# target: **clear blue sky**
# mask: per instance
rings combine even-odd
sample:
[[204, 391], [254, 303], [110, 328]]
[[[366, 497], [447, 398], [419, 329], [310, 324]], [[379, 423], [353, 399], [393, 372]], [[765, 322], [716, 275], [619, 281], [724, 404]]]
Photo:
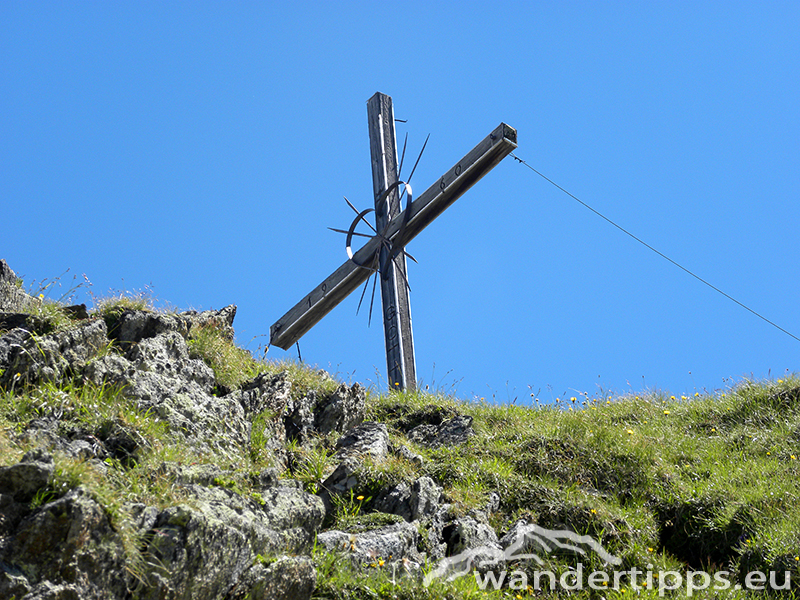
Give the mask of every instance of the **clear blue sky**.
[[[431, 139], [412, 182], [420, 193], [502, 121], [518, 129], [520, 157], [600, 212], [685, 267], [800, 337], [800, 201], [800, 5], [796, 2], [422, 2], [400, 3], [200, 2], [25, 2], [0, 3], [0, 183], [3, 257], [27, 281], [86, 273], [96, 294], [151, 287], [159, 301], [201, 310], [237, 303], [237, 341], [253, 351], [267, 343], [269, 326], [346, 260], [343, 238], [326, 227], [347, 227], [353, 216], [342, 196], [364, 209], [372, 203], [366, 101], [378, 90], [393, 97], [400, 140], [407, 131], [414, 159], [428, 133]], [[543, 402], [562, 396], [661, 388], [677, 395], [723, 388], [744, 377], [776, 377], [798, 369], [799, 344], [631, 239], [509, 157], [408, 245], [420, 265], [410, 265], [411, 300], [418, 372], [423, 384], [454, 390], [460, 397], [526, 401], [536, 391]], [[299, 341], [303, 359], [350, 381], [386, 386], [382, 325], [356, 312], [358, 292], [349, 297]], [[270, 348], [269, 358], [297, 357], [297, 352]]]

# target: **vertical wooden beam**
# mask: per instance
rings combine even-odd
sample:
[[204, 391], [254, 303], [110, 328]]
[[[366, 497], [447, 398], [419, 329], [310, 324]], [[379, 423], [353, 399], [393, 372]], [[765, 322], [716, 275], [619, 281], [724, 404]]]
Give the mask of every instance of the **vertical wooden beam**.
[[[416, 388], [416, 373], [411, 322], [409, 291], [407, 285], [407, 268], [405, 256], [401, 253], [389, 261], [389, 249], [383, 245], [380, 251], [380, 263], [386, 271], [380, 275], [383, 320], [387, 360], [387, 375], [390, 389], [407, 389], [412, 390]], [[368, 102], [368, 119], [377, 231], [381, 234], [400, 212], [400, 196], [396, 188], [383, 202], [378, 202], [379, 198], [397, 179], [397, 151], [393, 107], [391, 97], [377, 92]]]

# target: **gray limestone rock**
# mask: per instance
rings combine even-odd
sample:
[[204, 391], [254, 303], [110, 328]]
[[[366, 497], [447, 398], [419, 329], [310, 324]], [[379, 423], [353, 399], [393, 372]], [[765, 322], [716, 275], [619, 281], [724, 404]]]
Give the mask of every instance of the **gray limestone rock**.
[[311, 391], [298, 400], [290, 398], [285, 403], [284, 413], [285, 428], [288, 439], [304, 442], [310, 435], [319, 434], [325, 435], [332, 432], [346, 432], [362, 422], [364, 417], [366, 393], [362, 386], [356, 383], [352, 387], [342, 383], [332, 394], [319, 396], [317, 391]]
[[98, 599], [110, 597], [99, 592], [93, 595], [88, 595], [88, 591], [77, 586], [68, 584], [54, 584], [49, 581], [43, 581], [34, 587], [28, 594], [24, 596], [23, 600], [82, 600], [85, 598]]
[[76, 593], [78, 598], [123, 598], [127, 590], [128, 573], [125, 569], [124, 549], [119, 535], [112, 527], [105, 510], [81, 488], [76, 488], [54, 501], [46, 504], [21, 522], [11, 543], [0, 552], [0, 561], [16, 566], [31, 586], [33, 597], [50, 597], [42, 594], [47, 587], [65, 586]]
[[94, 380], [107, 380], [123, 386], [123, 394], [135, 400], [141, 411], [150, 410], [168, 423], [172, 431], [203, 448], [220, 452], [231, 453], [246, 446], [250, 438], [251, 427], [242, 405], [236, 397], [218, 397], [211, 394], [216, 381], [213, 371], [202, 360], [190, 358], [185, 339], [175, 331], [168, 331], [140, 341], [129, 349], [125, 357], [107, 358], [94, 361], [87, 368], [88, 376]]
[[208, 487], [214, 485], [215, 481], [225, 479], [230, 477], [231, 471], [224, 471], [216, 465], [212, 464], [199, 464], [185, 465], [175, 462], [163, 462], [155, 472], [156, 477], [164, 477], [178, 485], [185, 486], [195, 484]]
[[399, 444], [397, 445], [390, 445], [390, 451], [395, 455], [409, 461], [410, 462], [417, 466], [422, 466], [424, 460], [421, 455], [414, 452], [404, 445]]
[[[284, 487], [280, 486], [261, 491], [261, 496], [263, 501], [262, 508], [268, 526], [279, 531], [290, 531], [294, 529], [304, 529], [311, 535], [320, 528], [325, 516], [324, 504], [318, 496], [310, 494], [298, 488]], [[308, 537], [306, 541], [310, 542], [312, 537]]]
[[314, 411], [314, 427], [320, 434], [325, 435], [334, 431], [345, 432], [362, 423], [366, 409], [365, 404], [366, 394], [363, 387], [356, 383], [352, 387], [342, 383], [334, 393], [319, 400], [316, 404]]
[[0, 312], [4, 312], [15, 313], [22, 312], [35, 300], [23, 291], [18, 282], [17, 276], [4, 259], [0, 259]]
[[31, 593], [31, 587], [30, 583], [20, 569], [14, 566], [5, 564], [0, 564], [0, 598], [28, 598], [27, 594]]
[[340, 458], [348, 456], [368, 455], [375, 459], [380, 460], [387, 457], [389, 440], [387, 428], [384, 424], [372, 422], [365, 422], [349, 431], [337, 441], [337, 449], [336, 456]]
[[313, 562], [309, 557], [295, 556], [281, 556], [275, 560], [264, 563], [256, 563], [245, 572], [226, 600], [309, 600], [316, 586], [316, 572]]
[[208, 598], [222, 598], [251, 564], [252, 551], [244, 533], [227, 523], [211, 510], [197, 510], [184, 505], [170, 507], [162, 511], [147, 536], [148, 540], [144, 550], [148, 568], [144, 575], [148, 583], [137, 596], [142, 600], [148, 600]]
[[352, 457], [346, 457], [321, 485], [322, 489], [321, 495], [325, 498], [324, 494], [343, 494], [355, 488], [358, 484], [358, 480], [356, 475], [361, 466], [360, 460]]
[[5, 357], [5, 370], [0, 377], [0, 386], [8, 388], [21, 382], [28, 384], [51, 381], [60, 382], [74, 375], [81, 373], [86, 362], [108, 343], [105, 324], [101, 319], [81, 323], [69, 329], [42, 336], [22, 333], [19, 329], [14, 330], [2, 338], [13, 337], [7, 342], [0, 342], [0, 358]]
[[187, 311], [183, 312], [178, 315], [188, 321], [190, 325], [190, 331], [196, 328], [213, 327], [219, 330], [227, 340], [232, 342], [234, 338], [233, 322], [237, 311], [237, 306], [232, 304], [218, 310], [210, 310], [201, 312], [193, 311]]
[[331, 552], [337, 551], [346, 553], [354, 563], [362, 565], [372, 563], [380, 559], [387, 561], [407, 559], [418, 563], [423, 559], [417, 549], [420, 534], [416, 525], [404, 521], [389, 526], [357, 534], [353, 534], [335, 530], [331, 530], [318, 534], [316, 543]]
[[23, 329], [31, 333], [40, 333], [48, 331], [50, 328], [47, 321], [35, 315], [20, 313], [10, 313], [0, 312], [0, 332], [8, 332], [17, 328]]
[[438, 510], [442, 490], [429, 476], [423, 476], [409, 486], [406, 482], [402, 482], [395, 486], [384, 490], [376, 497], [373, 508], [377, 511], [398, 515], [410, 522], [415, 521], [427, 520]]
[[106, 317], [109, 323], [108, 328], [108, 336], [116, 342], [121, 349], [127, 351], [143, 340], [167, 333], [177, 333], [185, 339], [188, 335], [189, 323], [185, 320], [175, 315], [169, 315], [156, 312], [140, 310], [124, 310], [118, 315]]
[[487, 524], [478, 522], [473, 518], [469, 516], [465, 516], [454, 520], [451, 526], [450, 536], [445, 540], [448, 545], [448, 549], [451, 553], [456, 554], [468, 549], [483, 548], [491, 548], [493, 551], [501, 549], [500, 543], [494, 530]]
[[447, 543], [452, 533], [453, 529], [452, 525], [455, 518], [450, 504], [443, 504], [431, 515], [427, 521], [427, 527], [428, 535], [425, 541], [425, 550], [430, 560], [440, 560], [448, 554], [448, 547]]
[[188, 311], [177, 314], [167, 314], [144, 310], [125, 310], [116, 315], [107, 316], [109, 323], [109, 337], [115, 340], [123, 350], [127, 350], [144, 339], [155, 337], [161, 334], [172, 332], [177, 333], [186, 339], [191, 336], [192, 330], [210, 326], [219, 329], [228, 340], [232, 341], [234, 336], [232, 324], [237, 310], [236, 305], [230, 305], [220, 310], [212, 310], [200, 312], [194, 311]]
[[292, 440], [296, 440], [302, 443], [306, 441], [310, 436], [314, 434], [314, 417], [313, 410], [316, 400], [315, 394], [308, 394], [299, 399], [289, 398], [285, 406], [283, 413], [284, 425], [287, 439]]
[[[19, 353], [21, 352], [25, 344], [32, 336], [31, 332], [23, 328], [15, 328], [0, 335], [0, 369], [8, 370], [10, 367], [10, 360]], [[12, 384], [16, 384], [21, 378], [21, 372], [17, 378], [17, 371], [10, 375]]]
[[286, 372], [275, 375], [263, 373], [243, 385], [241, 389], [235, 390], [226, 395], [224, 399], [239, 403], [242, 406], [246, 419], [252, 422], [251, 439], [260, 439], [263, 451], [271, 454], [275, 464], [283, 468], [286, 464], [287, 454], [285, 447], [287, 440], [286, 418], [284, 415], [287, 407], [291, 402], [291, 385]]
[[26, 502], [31, 500], [37, 491], [47, 485], [54, 471], [53, 456], [42, 449], [34, 449], [24, 455], [19, 463], [5, 467], [0, 467], [0, 494], [10, 494], [17, 502]]
[[[429, 529], [429, 538], [432, 533], [441, 531], [441, 537], [446, 548], [444, 554], [440, 553], [435, 543], [428, 545], [433, 550], [429, 557], [439, 561], [434, 570], [425, 577], [447, 579], [452, 573], [466, 573], [474, 570], [485, 573], [489, 570], [504, 569], [506, 564], [505, 557], [494, 530], [485, 523], [481, 523], [468, 516], [457, 518], [448, 517], [450, 521], [443, 527]], [[437, 521], [442, 516], [441, 511], [434, 517]]]
[[411, 494], [409, 500], [409, 505], [411, 512], [411, 520], [423, 520], [428, 518], [434, 514], [439, 508], [439, 503], [442, 493], [442, 488], [435, 483], [429, 476], [423, 476], [414, 482], [411, 488]]
[[174, 331], [170, 331], [141, 340], [127, 352], [126, 357], [136, 368], [137, 372], [142, 372], [154, 374], [170, 380], [193, 383], [197, 383], [203, 391], [210, 392], [215, 384], [215, 376], [213, 370], [201, 360], [190, 358], [187, 344], [184, 338]]
[[97, 385], [108, 384], [120, 386], [127, 384], [132, 381], [136, 374], [136, 366], [123, 356], [113, 353], [109, 353], [90, 359], [85, 366], [83, 371], [84, 375], [88, 380]]
[[413, 520], [413, 512], [410, 503], [412, 496], [412, 491], [410, 486], [404, 482], [400, 482], [399, 484], [391, 488], [383, 490], [376, 498], [374, 502], [374, 509], [377, 511], [401, 516], [405, 520], [409, 522]]
[[[229, 490], [217, 487], [209, 488], [192, 484], [187, 487], [193, 504], [170, 507], [158, 514], [148, 534], [146, 552], [154, 566], [147, 574], [150, 584], [139, 598], [158, 598], [222, 598], [238, 587], [241, 579], [248, 585], [245, 573], [253, 566], [253, 556], [308, 551], [315, 532], [325, 516], [321, 499], [299, 490], [288, 488], [275, 488], [263, 491], [260, 502], [244, 498]], [[261, 573], [274, 578], [264, 582], [265, 588], [286, 589], [285, 575], [292, 570], [286, 564], [287, 571], [280, 569]], [[302, 579], [307, 582], [310, 576], [306, 571]]]
[[408, 439], [412, 441], [432, 448], [436, 448], [442, 446], [450, 446], [459, 445], [467, 442], [474, 434], [472, 427], [473, 418], [466, 415], [459, 415], [441, 423], [440, 425], [422, 424], [409, 431], [408, 435]]
[[285, 371], [274, 376], [267, 373], [261, 373], [252, 380], [243, 384], [241, 388], [227, 395], [232, 399], [236, 399], [242, 406], [248, 417], [257, 415], [266, 410], [282, 415], [291, 400], [291, 389], [292, 385]]

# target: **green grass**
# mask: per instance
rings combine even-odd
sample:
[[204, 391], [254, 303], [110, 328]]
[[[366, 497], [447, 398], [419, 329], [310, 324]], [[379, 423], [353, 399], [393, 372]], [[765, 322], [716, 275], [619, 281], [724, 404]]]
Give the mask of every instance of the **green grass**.
[[207, 326], [193, 330], [188, 341], [189, 350], [191, 358], [201, 358], [214, 370], [218, 385], [231, 389], [239, 387], [245, 382], [254, 378], [261, 372], [268, 370], [267, 366], [262, 362], [256, 361], [249, 352], [230, 343], [218, 329], [212, 326]]
[[[795, 585], [800, 581], [800, 378], [793, 375], [778, 380], [742, 382], [721, 393], [674, 397], [656, 392], [612, 396], [561, 398], [553, 405], [518, 406], [463, 401], [441, 392], [368, 392], [366, 419], [386, 423], [393, 445], [404, 445], [423, 458], [420, 464], [391, 454], [386, 460], [364, 460], [352, 498], [342, 498], [328, 523], [355, 533], [393, 520], [373, 510], [372, 501], [382, 489], [427, 475], [437, 481], [456, 516], [485, 510], [492, 492], [499, 494], [502, 506], [487, 517], [500, 536], [521, 517], [553, 530], [567, 528], [598, 540], [628, 568], [675, 570], [730, 571], [739, 581], [748, 571], [790, 571]], [[130, 500], [161, 508], [187, 500], [161, 464], [216, 464], [226, 475], [216, 483], [257, 499], [251, 474], [275, 465], [269, 450], [271, 421], [281, 416], [267, 412], [253, 416], [252, 438], [238, 465], [232, 469], [229, 460], [185, 446], [154, 414], [139, 411], [118, 388], [75, 382], [16, 387], [0, 391], [0, 465], [14, 464], [35, 443], [21, 435], [35, 418], [59, 416], [59, 433], [68, 437], [76, 432], [106, 440], [112, 433], [132, 442], [108, 458], [102, 470], [92, 463], [57, 454], [54, 480], [33, 499], [34, 507], [50, 501], [81, 484], [103, 504], [123, 537], [134, 570], [139, 546], [124, 507]], [[392, 572], [376, 558], [375, 565], [355, 570], [346, 556], [314, 554], [319, 580], [316, 598], [438, 598], [529, 597], [529, 590], [483, 591], [470, 576], [425, 588], [412, 577], [395, 586]], [[331, 394], [341, 383], [303, 364], [259, 360], [227, 340], [216, 328], [206, 327], [192, 331], [188, 343], [192, 356], [204, 360], [215, 371], [222, 392], [235, 389], [259, 374], [286, 373], [295, 400], [311, 393]], [[316, 492], [336, 465], [333, 457], [336, 434], [287, 443], [284, 476], [299, 480], [307, 491]], [[439, 423], [460, 414], [472, 416], [476, 435], [463, 445], [432, 449], [409, 442], [405, 434], [422, 423]], [[150, 298], [118, 296], [96, 302], [96, 316], [114, 319], [126, 309], [156, 310]], [[655, 590], [635, 590], [624, 580], [623, 590], [602, 593], [604, 598], [659, 597]], [[65, 327], [56, 302], [50, 321], [55, 328]], [[569, 567], [569, 557], [550, 557], [553, 568]], [[745, 592], [726, 590], [717, 596], [743, 599]], [[45, 300], [32, 310], [51, 310]], [[587, 591], [575, 597], [600, 598]], [[564, 591], [550, 595], [557, 598], [570, 596]]]
[[94, 298], [94, 312], [98, 315], [103, 317], [111, 315], [118, 315], [127, 310], [137, 310], [155, 312], [156, 308], [154, 299], [146, 293], [142, 293], [130, 294], [122, 292], [118, 292], [109, 296]]
[[752, 570], [790, 569], [795, 580], [800, 580], [800, 382], [794, 376], [778, 381], [758, 382], [746, 381], [723, 394], [677, 398], [651, 394], [567, 400], [565, 408], [550, 406], [527, 407], [464, 403], [443, 396], [414, 393], [396, 393], [374, 399], [368, 418], [385, 422], [395, 434], [407, 431], [422, 419], [458, 413], [472, 415], [477, 435], [463, 446], [434, 449], [414, 448], [427, 459], [417, 474], [428, 474], [445, 486], [445, 493], [461, 513], [485, 507], [488, 492], [498, 491], [503, 505], [489, 520], [501, 532], [522, 517], [556, 530], [566, 525], [577, 532], [591, 535], [628, 564], [642, 566], [658, 557], [683, 569], [729, 570], [740, 575]]
[[[383, 461], [365, 460], [353, 498], [342, 500], [335, 526], [348, 530], [383, 523], [381, 514], [371, 512], [370, 498], [387, 486], [429, 475], [441, 486], [456, 515], [484, 508], [491, 492], [500, 493], [502, 506], [489, 519], [500, 534], [522, 517], [553, 529], [566, 527], [595, 538], [628, 565], [684, 572], [691, 569], [728, 570], [738, 577], [751, 570], [789, 570], [800, 579], [800, 381], [794, 377], [779, 381], [745, 382], [723, 394], [672, 400], [657, 394], [588, 400], [574, 408], [502, 406], [462, 402], [444, 395], [417, 393], [369, 394], [367, 418], [387, 423], [393, 443], [407, 445], [424, 459], [421, 465], [393, 456]], [[138, 412], [115, 387], [71, 384], [59, 386], [52, 384], [5, 392], [0, 402], [0, 455], [4, 464], [14, 463], [28, 447], [15, 439], [31, 419], [60, 414], [62, 427], [78, 427], [103, 437], [114, 426], [141, 440], [135, 456], [108, 460], [105, 477], [85, 462], [58, 456], [56, 477], [33, 501], [42, 504], [81, 483], [107, 508], [116, 525], [125, 533], [128, 518], [122, 504], [131, 500], [162, 507], [186, 500], [167, 475], [157, 475], [163, 461], [213, 463], [217, 459], [180, 445], [155, 416]], [[392, 584], [391, 573], [379, 566], [355, 572], [349, 562], [318, 555], [320, 583], [316, 598], [456, 598], [487, 597], [470, 576], [424, 588], [406, 579], [401, 587]], [[287, 446], [292, 463], [285, 475], [298, 479], [313, 493], [335, 465], [331, 459], [335, 435]], [[465, 445], [431, 449], [408, 442], [403, 433], [428, 419], [443, 420], [460, 413], [472, 416], [476, 435]], [[258, 493], [249, 487], [249, 473], [271, 464], [268, 453], [250, 453], [237, 472], [219, 483], [249, 495]], [[257, 363], [248, 355], [229, 349], [217, 353], [211, 364], [222, 372], [239, 361], [266, 372], [287, 371], [286, 364]], [[304, 389], [331, 390], [331, 382], [311, 370], [295, 364], [289, 373], [302, 373]], [[488, 593], [488, 597], [513, 597], [508, 590]], [[125, 539], [134, 559], [137, 539]], [[275, 418], [265, 413], [255, 420]], [[606, 597], [625, 597], [620, 591]]]

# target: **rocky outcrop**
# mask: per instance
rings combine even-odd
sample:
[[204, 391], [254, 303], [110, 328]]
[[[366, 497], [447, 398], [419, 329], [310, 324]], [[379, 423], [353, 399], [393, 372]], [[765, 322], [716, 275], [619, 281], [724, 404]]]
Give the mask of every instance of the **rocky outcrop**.
[[[288, 373], [261, 373], [237, 386], [221, 384], [212, 368], [191, 349], [198, 331], [213, 327], [224, 340], [232, 340], [236, 307], [169, 314], [124, 308], [93, 315], [80, 307], [63, 307], [64, 320], [55, 326], [39, 314], [40, 300], [25, 294], [7, 263], [0, 261], [0, 389], [12, 394], [26, 394], [41, 404], [34, 417], [19, 423], [13, 440], [30, 451], [0, 467], [0, 598], [35, 599], [294, 599], [310, 598], [318, 579], [311, 550], [342, 553], [357, 570], [372, 565], [391, 566], [396, 574], [420, 579], [421, 564], [473, 548], [501, 549], [485, 514], [455, 515], [438, 483], [428, 474], [380, 482], [369, 471], [394, 460], [422, 469], [424, 448], [465, 444], [473, 434], [471, 418], [451, 411], [424, 411], [410, 416], [399, 434], [382, 423], [366, 422], [366, 392], [358, 383], [298, 391]], [[172, 500], [109, 498], [62, 474], [61, 463], [80, 464], [85, 476], [96, 482], [139, 468], [142, 457], [167, 444], [215, 459], [191, 464], [175, 456], [136, 476], [163, 483]], [[63, 409], [40, 394], [46, 388], [59, 399], [65, 387], [117, 390], [118, 397], [165, 432], [163, 439], [145, 435], [122, 412], [88, 428], [69, 416], [90, 408], [67, 403]], [[291, 478], [292, 456], [302, 456], [309, 444], [327, 443], [329, 464], [311, 487]], [[243, 469], [257, 439], [266, 467]], [[378, 517], [351, 530], [342, 515]], [[334, 523], [338, 528], [324, 530], [324, 523]]]
[[4, 559], [20, 569], [34, 594], [46, 582], [63, 585], [76, 592], [78, 597], [88, 598], [121, 597], [126, 593], [125, 555], [120, 535], [112, 528], [107, 512], [79, 486], [69, 491], [62, 497], [46, 504], [23, 520], [17, 529]]
[[22, 313], [35, 300], [22, 290], [20, 281], [4, 259], [0, 259], [0, 313]]
[[38, 490], [46, 486], [53, 474], [54, 464], [52, 456], [40, 449], [27, 452], [19, 463], [5, 467], [0, 467], [0, 494], [8, 495], [13, 501], [20, 502], [30, 501]]
[[[122, 420], [110, 420], [92, 432], [75, 426], [63, 411], [44, 403], [39, 417], [26, 423], [19, 435], [20, 443], [37, 446], [15, 463], [0, 468], [0, 598], [306, 598], [314, 590], [316, 573], [307, 552], [326, 515], [323, 500], [295, 486], [283, 486], [276, 470], [265, 469], [250, 476], [249, 495], [225, 486], [235, 475], [214, 465], [163, 464], [151, 477], [169, 479], [183, 502], [162, 508], [140, 503], [119, 505], [113, 510], [128, 517], [114, 525], [108, 509], [82, 486], [53, 489], [56, 455], [84, 461], [95, 478], [109, 474], [108, 459], [133, 467], [150, 442]], [[35, 393], [41, 384], [111, 386], [143, 413], [163, 423], [172, 439], [236, 465], [250, 446], [253, 422], [257, 416], [269, 439], [265, 450], [275, 452], [275, 464], [280, 467], [288, 430], [302, 413], [305, 434], [316, 435], [355, 426], [364, 418], [364, 390], [358, 386], [341, 385], [331, 394], [312, 393], [294, 401], [286, 374], [262, 374], [233, 391], [219, 387], [214, 371], [201, 359], [191, 355], [188, 344], [197, 328], [214, 327], [232, 341], [235, 305], [218, 311], [188, 312], [170, 315], [140, 310], [124, 310], [97, 317], [71, 310], [72, 325], [53, 329], [34, 314], [21, 312], [38, 303], [22, 291], [13, 272], [0, 260], [0, 388], [13, 393]]]
[[257, 563], [250, 567], [242, 575], [238, 584], [228, 593], [228, 600], [287, 600], [309, 598], [316, 587], [316, 571], [312, 559], [304, 556], [283, 556], [265, 564]]
[[414, 481], [412, 485], [402, 482], [393, 487], [383, 490], [376, 500], [374, 506], [376, 510], [401, 516], [407, 521], [422, 521], [430, 518], [439, 506], [442, 490], [430, 477], [424, 476]]
[[383, 459], [388, 455], [389, 445], [388, 431], [385, 425], [372, 422], [368, 422], [355, 427], [337, 441], [337, 451], [335, 456], [341, 458], [349, 456], [369, 456], [377, 460]]
[[475, 434], [472, 428], [472, 417], [465, 415], [458, 415], [441, 423], [440, 425], [428, 424], [422, 424], [411, 430], [408, 434], [408, 439], [415, 442], [432, 448], [436, 448], [442, 446], [450, 446], [464, 444]]
[[365, 413], [365, 390], [357, 383], [351, 387], [343, 384], [331, 395], [319, 397], [316, 391], [311, 391], [298, 400], [287, 399], [284, 410], [286, 431], [289, 439], [303, 441], [312, 435], [320, 434], [325, 435], [332, 432], [344, 432], [361, 423]]
[[143, 599], [179, 598], [183, 599], [224, 597], [235, 586], [241, 589], [246, 587], [241, 579], [253, 566], [254, 554], [274, 555], [284, 552], [307, 552], [314, 533], [322, 523], [324, 509], [320, 498], [293, 488], [273, 488], [262, 493], [263, 505], [243, 498], [234, 492], [222, 488], [191, 485], [188, 491], [193, 500], [193, 506], [183, 505], [171, 507], [159, 512], [143, 510], [142, 526], [147, 528], [145, 554], [148, 558], [148, 567], [141, 577], [149, 584], [136, 596]]
[[83, 365], [108, 342], [105, 323], [100, 320], [83, 322], [74, 328], [47, 335], [39, 336], [23, 328], [12, 329], [10, 333], [0, 338], [0, 355], [4, 360], [4, 372], [0, 377], [0, 386], [7, 389], [14, 385], [25, 385], [46, 382], [60, 382], [79, 373]]
[[407, 566], [411, 560], [418, 569], [423, 557], [418, 549], [420, 542], [420, 536], [418, 528], [412, 524], [404, 522], [395, 524], [361, 533], [354, 534], [336, 530], [329, 530], [318, 535], [316, 542], [330, 552], [340, 552], [348, 556], [356, 567], [380, 562], [384, 565], [403, 564]]

